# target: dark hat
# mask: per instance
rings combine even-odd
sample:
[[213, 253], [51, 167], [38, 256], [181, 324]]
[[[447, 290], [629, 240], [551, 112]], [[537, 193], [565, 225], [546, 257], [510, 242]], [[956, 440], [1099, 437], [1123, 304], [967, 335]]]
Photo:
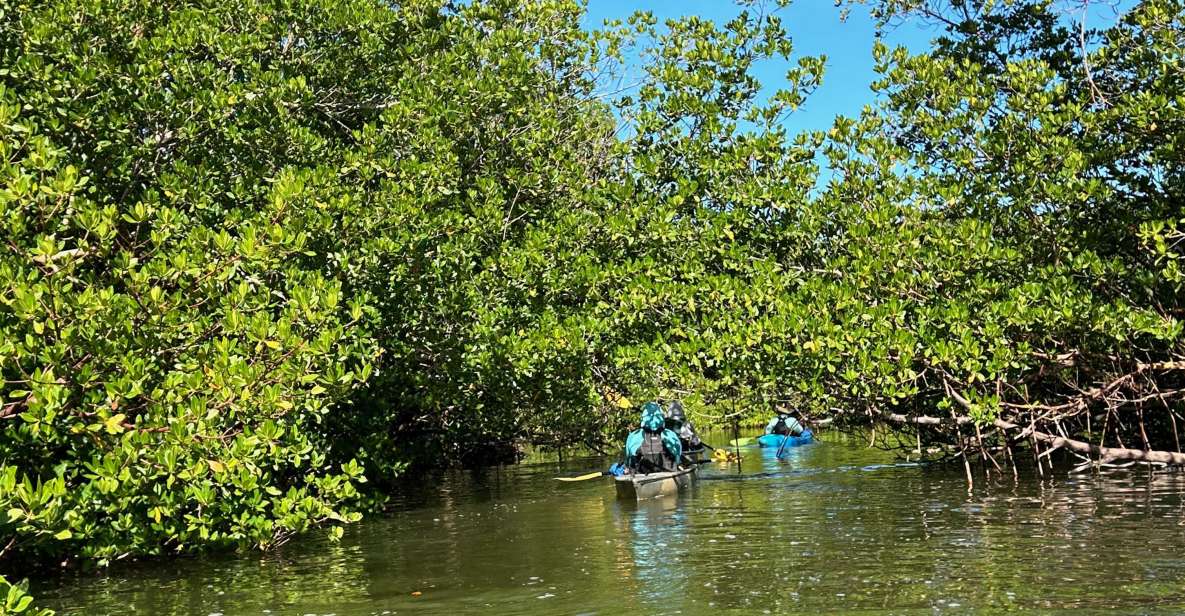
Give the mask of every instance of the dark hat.
[[666, 415], [667, 419], [673, 419], [683, 423], [686, 421], [686, 417], [683, 405], [678, 401], [673, 401], [668, 407]]

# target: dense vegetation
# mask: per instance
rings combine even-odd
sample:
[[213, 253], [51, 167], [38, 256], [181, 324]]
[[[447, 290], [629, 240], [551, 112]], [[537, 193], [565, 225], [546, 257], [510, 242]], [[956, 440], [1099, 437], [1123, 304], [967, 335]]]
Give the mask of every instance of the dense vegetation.
[[[887, 0], [871, 3], [887, 28], [902, 19], [926, 19], [943, 28], [928, 54], [876, 46], [879, 104], [823, 133], [787, 134], [781, 120], [804, 103], [823, 77], [823, 58], [796, 58], [774, 5], [752, 7], [726, 25], [691, 18], [660, 25], [644, 14], [591, 33], [578, 3], [556, 0], [459, 3], [294, 0], [290, 2], [0, 0], [0, 452], [0, 562], [95, 562], [224, 546], [272, 546], [314, 526], [357, 520], [367, 479], [372, 494], [412, 464], [482, 463], [522, 441], [548, 445], [615, 441], [635, 413], [622, 400], [680, 396], [700, 423], [757, 416], [782, 403], [843, 422], [885, 419], [917, 427], [918, 438], [954, 453], [1011, 446], [1020, 436], [1059, 446], [1058, 436], [1109, 447], [1083, 452], [1103, 461], [1146, 450], [1178, 450], [1176, 416], [1183, 395], [1181, 176], [1184, 8], [1168, 0], [1145, 0], [1110, 29], [1096, 32], [1045, 1]], [[763, 100], [749, 68], [769, 58], [792, 63], [786, 88]], [[638, 83], [614, 81], [622, 63], [643, 67]]]
[[[822, 340], [839, 377], [822, 389], [849, 412], [862, 410], [935, 426], [925, 415], [954, 416], [939, 438], [954, 432], [958, 445], [1003, 446], [1030, 436], [1041, 446], [1065, 447], [1099, 461], [1141, 459], [1182, 464], [1181, 454], [1141, 454], [1148, 450], [1180, 450], [1176, 420], [1182, 395], [1181, 196], [1181, 134], [1183, 6], [1175, 2], [1142, 2], [1107, 32], [1090, 31], [1082, 4], [1071, 24], [1061, 19], [1063, 6], [1028, 3], [888, 3], [880, 9], [887, 20], [913, 10], [947, 28], [930, 54], [919, 56], [877, 48], [884, 104], [855, 123], [839, 125], [829, 151], [833, 168], [843, 177], [824, 197], [843, 224], [844, 244], [831, 258], [834, 279], [820, 281], [820, 292], [852, 289], [832, 302], [854, 301], [857, 308], [836, 311], [836, 334]], [[959, 436], [957, 423], [976, 423]]]

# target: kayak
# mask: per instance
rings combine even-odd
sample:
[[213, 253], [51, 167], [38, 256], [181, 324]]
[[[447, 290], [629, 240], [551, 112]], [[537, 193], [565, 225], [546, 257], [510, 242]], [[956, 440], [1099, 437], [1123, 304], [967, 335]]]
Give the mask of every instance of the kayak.
[[757, 438], [758, 443], [761, 447], [776, 448], [781, 448], [783, 444], [783, 440], [789, 440], [784, 447], [790, 447], [807, 444], [813, 441], [813, 433], [809, 430], [804, 430], [800, 436], [786, 436], [775, 434], [767, 434]]
[[624, 474], [614, 478], [618, 498], [629, 500], [644, 500], [676, 494], [679, 490], [688, 488], [697, 476], [698, 465], [694, 465], [689, 468], [668, 472], [660, 472], [644, 474]]

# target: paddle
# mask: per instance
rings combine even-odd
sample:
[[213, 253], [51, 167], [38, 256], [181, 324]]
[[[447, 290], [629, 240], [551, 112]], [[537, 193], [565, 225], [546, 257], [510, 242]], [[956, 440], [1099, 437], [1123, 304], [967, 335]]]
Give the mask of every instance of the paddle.
[[574, 482], [587, 480], [605, 476], [610, 476], [613, 474], [608, 471], [598, 471], [575, 477], [555, 477], [556, 480], [568, 482]]
[[[614, 473], [607, 471], [597, 471], [574, 477], [555, 477], [556, 480], [568, 482], [575, 482], [588, 480], [606, 476], [614, 476]], [[690, 462], [688, 463], [697, 465], [711, 462], [712, 461], [709, 457], [708, 459], [698, 460]]]
[[751, 443], [755, 440], [753, 437], [736, 438], [729, 442], [729, 444], [735, 447], [739, 447], [747, 445]]
[[780, 459], [783, 451], [786, 445], [789, 441], [791, 437], [790, 434], [786, 434], [782, 443], [779, 448], [775, 456], [776, 459]]
[[570, 482], [582, 481], [607, 476], [612, 476], [620, 474], [614, 470], [624, 469], [624, 464], [621, 462], [616, 462], [610, 466], [609, 471], [601, 471], [591, 472], [583, 475], [572, 477], [556, 477], [555, 480]]
[[[795, 435], [790, 435], [792, 434], [788, 433], [784, 435], [784, 439], [777, 452], [775, 456], [776, 459], [781, 459], [782, 452], [788, 443]], [[806, 432], [806, 428], [802, 428], [802, 432], [799, 433], [800, 436]]]
[[[726, 460], [730, 460], [730, 456], [733, 456], [734, 454], [726, 449], [713, 446], [700, 440], [700, 444], [705, 448], [712, 451], [712, 455], [715, 456], [718, 454]], [[723, 452], [723, 454], [719, 454], [719, 452]]]

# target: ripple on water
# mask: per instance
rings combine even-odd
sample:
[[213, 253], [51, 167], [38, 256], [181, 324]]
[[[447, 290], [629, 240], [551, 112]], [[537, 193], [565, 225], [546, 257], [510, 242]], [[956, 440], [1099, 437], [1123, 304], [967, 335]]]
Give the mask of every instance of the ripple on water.
[[708, 464], [696, 489], [680, 497], [645, 503], [619, 503], [605, 479], [565, 485], [550, 478], [608, 466], [605, 459], [442, 474], [410, 483], [394, 501], [391, 515], [351, 527], [339, 545], [308, 537], [265, 556], [225, 556], [118, 567], [105, 575], [41, 581], [39, 595], [62, 614], [161, 614], [335, 614], [342, 616], [394, 613], [447, 614], [475, 611], [504, 614], [567, 613], [700, 613], [708, 611], [795, 613], [874, 611], [966, 612], [984, 608], [1166, 611], [1185, 606], [1185, 475], [1135, 473], [1034, 478], [979, 480], [969, 495], [962, 468], [935, 468], [902, 463], [860, 444], [825, 443], [800, 447], [782, 462], [757, 450], [745, 450], [745, 473]]

